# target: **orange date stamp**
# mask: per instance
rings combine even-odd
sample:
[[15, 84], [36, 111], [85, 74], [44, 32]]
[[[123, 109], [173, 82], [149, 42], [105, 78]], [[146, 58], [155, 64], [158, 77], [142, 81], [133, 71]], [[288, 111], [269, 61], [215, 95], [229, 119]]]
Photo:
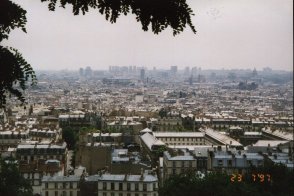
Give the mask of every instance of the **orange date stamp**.
[[[267, 182], [271, 182], [271, 175], [269, 174], [257, 173], [253, 173], [255, 174], [251, 174], [251, 178], [250, 179], [254, 182], [261, 182], [259, 183]], [[244, 181], [244, 176], [241, 174], [231, 174], [230, 181], [233, 182], [240, 182]]]

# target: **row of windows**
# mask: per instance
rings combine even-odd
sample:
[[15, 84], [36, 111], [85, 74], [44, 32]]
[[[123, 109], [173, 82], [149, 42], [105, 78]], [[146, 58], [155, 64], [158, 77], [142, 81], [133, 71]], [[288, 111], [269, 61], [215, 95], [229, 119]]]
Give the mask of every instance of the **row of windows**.
[[[127, 183], [127, 186], [125, 187], [123, 187], [123, 183], [118, 183], [118, 187], [116, 187], [115, 188], [115, 183], [113, 182], [110, 183], [110, 187], [108, 187], [107, 186], [107, 182], [103, 182], [103, 184], [102, 189], [104, 190], [108, 190], [110, 188], [110, 190], [116, 190], [118, 188], [118, 190], [125, 190], [130, 191], [131, 189], [131, 183]], [[135, 191], [139, 191], [139, 183], [134, 183], [135, 187], [134, 188]], [[145, 183], [143, 183], [143, 189], [141, 190], [146, 191], [147, 191], [147, 184]], [[155, 192], [156, 188], [156, 183], [153, 183], [153, 189]]]
[[57, 159], [62, 160], [63, 156], [64, 155], [52, 155], [48, 156], [44, 155], [45, 156], [41, 155], [34, 155], [32, 156], [21, 156], [21, 160], [25, 160], [25, 161], [29, 160], [32, 161], [40, 159]]
[[0, 134], [0, 139], [26, 139], [30, 136], [27, 135], [19, 134], [8, 134], [10, 135], [6, 134]]
[[[135, 194], [128, 193], [124, 194], [122, 193], [118, 193], [118, 196], [147, 196], [147, 194], [145, 193], [133, 193]], [[117, 195], [113, 192], [110, 193], [104, 192], [101, 194], [104, 196], [115, 196]], [[157, 193], [154, 193], [153, 196], [157, 196]]]
[[[64, 191], [54, 191], [54, 196], [73, 196], [73, 194], [74, 196], [73, 191], [68, 191], [70, 192]], [[45, 191], [45, 196], [49, 196], [49, 191]], [[78, 193], [75, 195], [79, 195], [79, 190]]]
[[[223, 166], [224, 162], [223, 160], [217, 160], [218, 167], [219, 166]], [[232, 166], [232, 160], [227, 160], [227, 166], [230, 167]], [[247, 165], [253, 165], [253, 161], [251, 160], [247, 160]], [[258, 167], [259, 165], [260, 167], [263, 163], [263, 161], [259, 160], [257, 162]]]
[[[59, 183], [55, 182], [54, 184], [54, 188], [57, 188], [55, 189], [60, 188], [65, 188], [63, 189], [68, 188], [72, 189], [73, 187], [73, 182], [67, 182]], [[47, 189], [49, 187], [48, 183], [45, 183], [45, 188]], [[78, 187], [79, 184], [77, 182], [77, 186], [79, 189], [79, 185]]]
[[38, 179], [42, 178], [42, 173], [23, 173], [22, 176], [27, 179], [36, 179], [34, 178]]
[[189, 166], [187, 167], [192, 167], [193, 163], [192, 161], [187, 161], [189, 162], [185, 161], [183, 161], [176, 163], [178, 162], [174, 161], [172, 163], [173, 167], [176, 167], [177, 165], [182, 167]]
[[166, 145], [205, 145], [205, 143], [166, 143]]
[[16, 153], [21, 155], [22, 154], [52, 154], [61, 155], [65, 153], [66, 151], [66, 149], [64, 148], [60, 149], [46, 148], [29, 148], [31, 149], [18, 148], [16, 152]]
[[166, 176], [180, 174], [184, 173], [191, 170], [191, 171], [196, 168], [180, 168], [176, 169], [174, 168], [172, 169], [164, 169], [164, 175]]
[[159, 139], [163, 141], [203, 141], [203, 138], [189, 138], [191, 137], [187, 138], [183, 138], [169, 137], [156, 137]]

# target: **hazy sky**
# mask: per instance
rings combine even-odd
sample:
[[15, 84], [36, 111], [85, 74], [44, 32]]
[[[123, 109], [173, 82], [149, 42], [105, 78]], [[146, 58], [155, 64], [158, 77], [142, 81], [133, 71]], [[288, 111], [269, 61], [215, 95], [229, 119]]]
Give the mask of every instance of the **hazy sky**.
[[27, 35], [19, 30], [13, 30], [5, 44], [19, 49], [27, 61], [36, 69], [76, 69], [83, 67], [90, 66], [94, 69], [107, 69], [111, 65], [118, 65], [127, 66], [131, 65], [162, 68], [166, 69], [173, 65], [177, 65], [181, 69], [187, 66], [196, 66], [205, 69], [239, 69], [254, 68], [261, 69], [267, 66], [273, 69], [293, 70], [293, 0], [188, 0], [188, 4], [192, 7], [195, 14], [192, 20], [198, 33], [193, 34], [189, 27], [184, 32], [177, 36], [173, 37], [171, 29], [166, 30], [158, 35], [154, 35], [151, 31], [145, 32], [141, 29], [141, 24], [136, 22], [135, 15], [121, 16], [115, 24], [108, 22], [97, 10], [93, 10], [85, 15], [73, 16], [70, 5], [65, 9], [59, 8], [54, 12], [48, 12], [47, 4], [37, 0], [13, 0], [27, 10]]

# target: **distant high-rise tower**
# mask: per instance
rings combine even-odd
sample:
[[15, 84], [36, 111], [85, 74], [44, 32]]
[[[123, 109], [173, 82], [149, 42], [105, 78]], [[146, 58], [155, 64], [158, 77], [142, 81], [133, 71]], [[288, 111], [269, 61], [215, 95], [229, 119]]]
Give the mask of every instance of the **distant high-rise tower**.
[[79, 70], [79, 75], [82, 76], [84, 75], [84, 70], [85, 69], [81, 68]]
[[177, 72], [177, 66], [171, 66], [170, 70], [173, 75], [174, 73], [174, 76]]
[[185, 69], [184, 74], [187, 75], [190, 73], [190, 67], [186, 66], [188, 67], [185, 67]]
[[197, 67], [193, 67], [191, 71], [191, 72], [193, 75], [197, 75]]
[[141, 69], [140, 72], [140, 78], [143, 82], [145, 78], [145, 69]]
[[191, 74], [191, 76], [189, 78], [189, 85], [193, 85], [193, 74]]
[[252, 76], [255, 77], [257, 76], [257, 71], [255, 67], [252, 73]]
[[93, 76], [92, 75], [92, 71], [91, 67], [87, 66], [85, 69], [84, 75], [87, 77]]

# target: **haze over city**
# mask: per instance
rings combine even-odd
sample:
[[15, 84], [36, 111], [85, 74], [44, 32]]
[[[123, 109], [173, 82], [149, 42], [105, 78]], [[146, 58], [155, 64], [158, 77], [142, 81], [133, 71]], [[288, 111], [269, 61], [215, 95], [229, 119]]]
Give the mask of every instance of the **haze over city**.
[[94, 69], [108, 69], [108, 66], [127, 66], [131, 65], [144, 66], [150, 69], [154, 67], [167, 69], [171, 66], [178, 66], [180, 70], [187, 66], [197, 66], [203, 69], [255, 69], [259, 70], [265, 67], [269, 67], [275, 70], [293, 70], [293, 1], [289, 0], [242, 0], [238, 1], [226, 0], [221, 1], [213, 0], [206, 0], [188, 1], [195, 15], [192, 19], [197, 31], [195, 35], [188, 27], [178, 36], [173, 36], [170, 28], [155, 36], [151, 31], [145, 32], [141, 29], [141, 24], [135, 21], [135, 15], [121, 16], [115, 24], [111, 24], [96, 10], [92, 10], [85, 15], [74, 16], [69, 5], [65, 9], [59, 8], [54, 12], [49, 12], [46, 4], [39, 1], [27, 1], [13, 0], [27, 10], [27, 34], [19, 30], [13, 30], [6, 44], [19, 50], [34, 69], [49, 70], [71, 69], [76, 70], [80, 67], [90, 66]]

